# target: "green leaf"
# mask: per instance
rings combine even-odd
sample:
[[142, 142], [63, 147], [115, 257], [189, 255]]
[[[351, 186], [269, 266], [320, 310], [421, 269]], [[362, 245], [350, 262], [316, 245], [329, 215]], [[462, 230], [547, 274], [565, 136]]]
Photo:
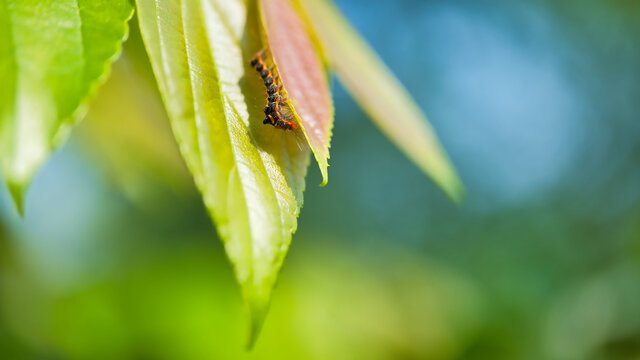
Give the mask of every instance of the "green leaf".
[[453, 201], [459, 202], [464, 195], [464, 189], [455, 171], [426, 118], [404, 88], [373, 51], [347, 22], [339, 11], [326, 0], [298, 0], [305, 12], [322, 46], [327, 60], [347, 89], [366, 111], [374, 122], [407, 156], [442, 188]]
[[118, 55], [121, 44], [127, 33], [127, 21], [134, 11], [128, 0], [0, 0], [0, 78], [3, 84], [0, 94], [0, 169], [20, 209], [24, 191], [36, 170], [40, 167], [52, 150], [65, 139], [70, 129], [84, 114], [88, 99], [105, 79], [109, 70], [109, 65]]
[[178, 144], [222, 239], [228, 256], [233, 264], [250, 316], [249, 346], [253, 343], [266, 315], [272, 290], [297, 225], [297, 219], [302, 203], [305, 176], [310, 154], [308, 148], [299, 146], [300, 139], [295, 134], [262, 124], [266, 93], [261, 77], [249, 66], [251, 57], [262, 48], [256, 7], [252, 1], [247, 9], [242, 0], [137, 0], [140, 28]]
[[333, 107], [327, 77], [313, 42], [307, 33], [307, 28], [296, 11], [288, 0], [260, 0], [260, 8], [269, 48], [285, 89], [291, 100], [291, 106], [298, 117], [302, 129], [320, 168], [323, 178], [321, 186], [326, 185], [328, 178], [328, 165], [331, 130], [333, 123]]

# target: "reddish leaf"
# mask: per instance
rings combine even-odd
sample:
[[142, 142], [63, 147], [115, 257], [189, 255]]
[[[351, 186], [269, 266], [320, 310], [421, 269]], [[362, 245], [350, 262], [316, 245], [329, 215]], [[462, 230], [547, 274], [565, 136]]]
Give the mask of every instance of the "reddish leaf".
[[299, 118], [301, 127], [319, 165], [323, 178], [323, 185], [327, 184], [328, 176], [327, 172], [329, 153], [329, 147], [333, 117], [333, 105], [330, 95], [327, 75], [318, 54], [303, 22], [289, 0], [261, 0], [260, 5], [261, 14], [269, 48], [279, 72], [284, 88], [291, 100], [290, 105]]

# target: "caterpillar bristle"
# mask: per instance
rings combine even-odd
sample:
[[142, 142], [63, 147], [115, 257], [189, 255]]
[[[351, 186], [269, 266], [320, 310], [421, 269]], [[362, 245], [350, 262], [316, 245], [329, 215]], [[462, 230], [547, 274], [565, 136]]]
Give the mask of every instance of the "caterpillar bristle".
[[258, 72], [266, 88], [268, 96], [267, 98], [268, 102], [264, 110], [266, 117], [263, 121], [263, 124], [269, 124], [279, 129], [286, 130], [295, 130], [297, 126], [294, 120], [291, 119], [291, 116], [283, 114], [280, 110], [280, 104], [286, 102], [286, 99], [281, 95], [284, 89], [279, 77], [268, 67], [264, 59], [264, 51], [261, 51], [252, 59], [250, 63]]

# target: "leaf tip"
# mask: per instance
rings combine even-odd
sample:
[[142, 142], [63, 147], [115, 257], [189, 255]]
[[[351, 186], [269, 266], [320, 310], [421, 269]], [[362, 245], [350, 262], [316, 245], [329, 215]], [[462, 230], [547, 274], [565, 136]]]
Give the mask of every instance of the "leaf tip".
[[456, 204], [456, 205], [460, 205], [464, 200], [466, 196], [466, 191], [464, 186], [460, 180], [456, 176], [453, 180], [448, 183], [443, 185], [443, 188], [446, 194], [452, 202]]
[[322, 181], [319, 185], [319, 187], [325, 187], [328, 183], [328, 175], [326, 169], [323, 171], [322, 172]]
[[319, 185], [319, 187], [323, 187], [327, 185], [328, 183], [328, 166], [329, 168], [328, 159], [328, 153], [327, 151], [327, 156], [323, 158], [319, 156], [315, 156], [321, 173], [322, 178], [322, 182]]
[[26, 192], [25, 185], [17, 182], [9, 181], [7, 185], [10, 194], [15, 206], [17, 212], [22, 218], [24, 215], [25, 190]]
[[249, 330], [247, 340], [245, 347], [247, 351], [252, 350], [260, 333], [264, 323], [266, 316], [268, 312], [269, 304], [268, 300], [255, 299], [247, 302], [248, 315], [249, 325]]
[[463, 202], [466, 196], [466, 191], [464, 186], [456, 172], [450, 163], [447, 161], [444, 168], [437, 172], [433, 172], [423, 168], [423, 171], [432, 178], [435, 183], [442, 189], [447, 196], [454, 204], [459, 205]]

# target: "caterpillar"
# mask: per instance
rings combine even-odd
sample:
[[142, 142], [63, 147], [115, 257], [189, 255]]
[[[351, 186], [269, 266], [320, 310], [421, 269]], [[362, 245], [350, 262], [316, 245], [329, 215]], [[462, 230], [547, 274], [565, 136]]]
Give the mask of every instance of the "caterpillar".
[[259, 52], [251, 61], [251, 66], [256, 69], [262, 79], [267, 91], [268, 97], [268, 101], [267, 105], [264, 109], [265, 117], [262, 124], [269, 124], [279, 129], [286, 130], [295, 130], [297, 125], [290, 115], [283, 114], [281, 105], [288, 100], [282, 94], [283, 88], [279, 76], [275, 75], [273, 71], [268, 67], [264, 59], [263, 54], [265, 52]]

